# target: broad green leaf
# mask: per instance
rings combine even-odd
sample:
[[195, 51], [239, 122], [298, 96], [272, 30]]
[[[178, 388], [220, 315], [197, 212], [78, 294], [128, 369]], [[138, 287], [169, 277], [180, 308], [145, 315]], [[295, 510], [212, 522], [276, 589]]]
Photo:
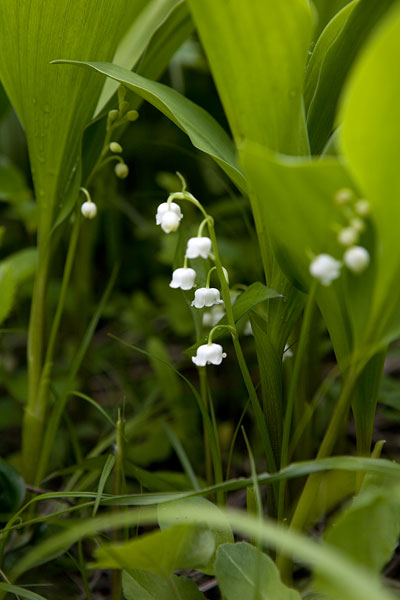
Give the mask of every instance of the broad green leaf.
[[241, 542], [233, 544], [224, 544], [218, 548], [216, 563], [216, 574], [219, 586], [223, 595], [226, 600], [239, 600], [255, 598], [259, 600], [300, 600], [301, 597], [297, 591], [289, 588], [281, 581], [279, 572], [272, 559], [255, 547], [245, 542]]
[[[270, 235], [275, 255], [281, 268], [296, 287], [308, 292], [311, 282], [309, 267], [313, 255], [324, 253], [331, 254], [340, 260], [342, 251], [336, 239], [337, 227], [343, 226], [344, 218], [333, 198], [338, 189], [352, 186], [351, 180], [341, 164], [337, 160], [329, 158], [323, 161], [313, 161], [273, 154], [266, 148], [255, 144], [247, 143], [240, 153], [251, 185], [258, 195], [268, 194], [270, 201], [259, 204], [260, 218]], [[348, 283], [343, 276], [326, 288], [320, 285], [317, 295], [317, 299], [332, 340], [338, 360], [344, 362], [352, 351], [352, 331], [343, 288]], [[354, 277], [351, 277], [347, 287], [351, 298], [354, 296]], [[365, 287], [369, 283], [371, 268], [359, 278], [366, 279]], [[364, 315], [357, 304], [353, 312]], [[367, 297], [362, 307], [367, 310]]]
[[[234, 147], [228, 135], [216, 121], [203, 109], [168, 86], [152, 81], [119, 66], [107, 63], [72, 61], [56, 61], [60, 63], [66, 62], [92, 69], [117, 81], [136, 93], [156, 107], [188, 135], [195, 147], [210, 155], [241, 190], [245, 188], [244, 178], [238, 166]], [[65, 69], [65, 64], [60, 66]]]
[[170, 582], [150, 572], [139, 570], [122, 571], [122, 584], [124, 595], [127, 600], [176, 600], [177, 596], [173, 590], [175, 590], [179, 596], [180, 600], [204, 600], [204, 596], [198, 589], [194, 581], [192, 581], [172, 574]]
[[178, 569], [201, 569], [207, 565], [215, 550], [215, 541], [211, 532], [186, 522], [185, 524], [178, 524], [164, 530], [147, 534], [123, 543], [105, 544], [95, 551], [95, 568], [130, 569], [140, 569], [152, 572], [162, 577], [167, 577], [174, 571]]
[[[332, 84], [333, 76], [338, 77], [337, 70], [342, 67], [341, 63], [331, 64], [336, 57], [340, 46], [343, 30], [351, 14], [359, 0], [355, 0], [346, 5], [328, 24], [319, 38], [313, 51], [305, 73], [304, 98], [310, 143], [312, 154], [320, 152], [332, 130], [337, 101], [341, 87], [336, 91]], [[336, 71], [332, 70], [336, 67]]]
[[0, 513], [3, 515], [9, 513], [16, 512], [22, 503], [25, 495], [25, 484], [22, 477], [15, 468], [0, 459]]
[[36, 195], [40, 211], [40, 225], [43, 237], [48, 234], [55, 214], [62, 204], [72, 175], [79, 161], [80, 139], [84, 129], [91, 117], [103, 84], [101, 78], [85, 72], [79, 73], [71, 67], [67, 68], [50, 64], [53, 59], [58, 58], [110, 60], [114, 54], [120, 34], [126, 26], [124, 19], [128, 0], [116, 0], [111, 3], [106, 0], [77, 0], [72, 3], [68, 0], [46, 3], [45, 11], [42, 0], [11, 0], [2, 5], [0, 12], [0, 79], [23, 125], [26, 134]]
[[372, 31], [396, 0], [381, 0], [375, 3], [368, 0], [357, 0], [348, 4], [328, 25], [319, 39], [314, 50], [307, 68], [305, 80], [305, 101], [311, 149], [314, 154], [321, 153], [333, 129], [338, 100], [348, 73], [362, 47], [366, 42]]
[[245, 138], [264, 144], [272, 149], [289, 154], [307, 154], [308, 145], [304, 117], [302, 93], [304, 73], [312, 31], [313, 19], [310, 5], [307, 0], [286, 0], [280, 3], [273, 0], [252, 0], [251, 5], [241, 0], [226, 0], [220, 3], [213, 0], [189, 0], [189, 5], [202, 42], [237, 145], [241, 144]]
[[[222, 513], [218, 507], [204, 497], [192, 497], [184, 500], [164, 503], [159, 505], [158, 510], [158, 519], [159, 525], [162, 530], [167, 530], [171, 527], [181, 524], [187, 523], [189, 519], [186, 512], [187, 508], [192, 509], [198, 507], [200, 511], [204, 506], [222, 517]], [[202, 566], [201, 570], [206, 573], [210, 574], [214, 574], [214, 563], [216, 556], [216, 551], [220, 545], [233, 542], [233, 537], [231, 529], [228, 523], [221, 518], [221, 524], [219, 528], [209, 527], [207, 520], [202, 524], [200, 531], [210, 534], [214, 542], [214, 550], [210, 556], [207, 564]]]
[[12, 309], [14, 300], [16, 286], [16, 282], [12, 265], [3, 262], [0, 266], [0, 324], [7, 318]]
[[317, 38], [320, 33], [328, 24], [331, 20], [344, 6], [350, 2], [350, 0], [312, 0], [313, 4], [314, 4], [317, 11], [316, 28], [315, 35]]
[[[141, 2], [136, 2], [135, 13], [127, 20], [128, 28], [121, 40], [113, 57], [112, 62], [122, 67], [132, 70], [139, 62], [149, 44], [149, 40], [162, 24], [168, 21], [169, 15], [180, 0], [141, 0]], [[104, 107], [118, 88], [118, 83], [111, 80], [106, 80], [94, 114], [96, 115], [101, 112]]]
[[400, 192], [400, 173], [397, 163], [398, 142], [400, 134], [400, 123], [397, 98], [400, 93], [400, 73], [397, 66], [400, 61], [400, 10], [397, 3], [379, 27], [360, 57], [349, 80], [343, 99], [340, 119], [343, 123], [341, 134], [341, 145], [349, 167], [361, 191], [371, 204], [371, 218], [374, 224], [375, 250], [373, 257], [376, 274], [369, 312], [369, 317], [360, 335], [360, 343], [366, 345], [375, 344], [377, 351], [400, 333], [400, 303], [398, 283], [400, 272], [397, 229], [394, 225], [400, 219], [400, 206], [398, 199]]
[[[332, 522], [325, 533], [324, 538], [327, 543], [339, 550], [350, 559], [360, 564], [371, 572], [379, 573], [392, 556], [397, 546], [400, 533], [400, 517], [399, 488], [395, 487], [383, 478], [368, 477], [361, 491], [353, 500]], [[318, 575], [316, 582], [316, 588], [325, 590], [325, 579]]]

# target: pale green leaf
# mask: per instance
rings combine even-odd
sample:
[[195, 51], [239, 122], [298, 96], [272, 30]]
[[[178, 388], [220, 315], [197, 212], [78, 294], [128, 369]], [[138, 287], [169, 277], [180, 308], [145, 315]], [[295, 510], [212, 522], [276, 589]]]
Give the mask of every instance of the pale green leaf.
[[215, 551], [215, 541], [211, 532], [187, 522], [184, 524], [180, 523], [162, 531], [156, 531], [122, 543], [104, 544], [95, 551], [96, 564], [94, 568], [139, 569], [150, 571], [162, 577], [167, 577], [174, 571], [178, 569], [190, 569], [195, 568], [200, 569], [208, 564]]
[[400, 10], [397, 4], [379, 26], [357, 62], [343, 98], [340, 119], [343, 123], [341, 134], [341, 144], [349, 167], [362, 193], [370, 201], [375, 240], [373, 258], [375, 273], [374, 287], [370, 295], [369, 317], [360, 334], [360, 345], [374, 345], [377, 351], [400, 333], [400, 301], [398, 284], [400, 271], [397, 228], [395, 224], [400, 220], [400, 172], [397, 159], [400, 128], [397, 99], [400, 93], [400, 73], [398, 66], [400, 59]]
[[216, 563], [216, 574], [220, 588], [226, 600], [241, 600], [255, 598], [259, 600], [301, 600], [299, 593], [283, 584], [280, 578], [279, 572], [272, 559], [255, 547], [244, 542], [233, 544], [224, 544], [218, 548]]
[[220, 2], [213, 0], [189, 0], [189, 5], [212, 70], [213, 75], [235, 139], [238, 146], [245, 138], [263, 143], [272, 149], [291, 154], [303, 154], [308, 152], [308, 145], [304, 118], [302, 94], [304, 73], [312, 31], [313, 19], [309, 2], [305, 0], [287, 0], [280, 2], [273, 0], [252, 0], [251, 4], [238, 0], [227, 0]]

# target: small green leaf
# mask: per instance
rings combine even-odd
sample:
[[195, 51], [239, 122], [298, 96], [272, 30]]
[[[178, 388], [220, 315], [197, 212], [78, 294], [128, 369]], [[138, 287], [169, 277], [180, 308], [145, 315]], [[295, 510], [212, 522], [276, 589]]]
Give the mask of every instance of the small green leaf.
[[4, 263], [0, 265], [0, 324], [7, 318], [13, 306], [16, 283], [13, 268], [11, 264]]
[[[362, 489], [349, 506], [344, 509], [331, 523], [324, 536], [326, 542], [340, 551], [350, 559], [362, 565], [371, 572], [379, 573], [392, 556], [397, 545], [400, 532], [400, 521], [399, 488], [390, 481], [382, 477], [368, 476]], [[326, 590], [326, 582], [320, 574], [316, 581], [316, 588]]]
[[13, 269], [13, 273], [15, 280], [18, 284], [32, 278], [36, 271], [37, 267], [38, 253], [36, 248], [26, 248], [15, 253], [9, 256], [4, 260], [3, 264], [9, 266]]
[[207, 564], [195, 567], [203, 572], [210, 574], [214, 574], [214, 563], [217, 549], [220, 545], [233, 542], [233, 537], [231, 529], [228, 523], [223, 521], [223, 514], [216, 505], [203, 497], [192, 497], [181, 501], [179, 500], [158, 505], [158, 519], [161, 530], [165, 530], [178, 524], [187, 523], [191, 521], [186, 512], [198, 507], [200, 511], [204, 506], [221, 517], [221, 526], [217, 529], [209, 527], [206, 520], [204, 523], [204, 527], [200, 527], [202, 532], [206, 532], [213, 538], [214, 544], [214, 550], [209, 557]]
[[3, 516], [8, 513], [15, 512], [21, 505], [25, 495], [25, 484], [22, 477], [15, 468], [0, 459], [0, 512]]
[[218, 548], [216, 563], [216, 574], [221, 591], [226, 600], [241, 600], [254, 598], [258, 600], [301, 600], [299, 593], [283, 584], [280, 578], [279, 572], [273, 561], [259, 549], [244, 542], [232, 544], [224, 544]]
[[135, 570], [123, 571], [122, 578], [122, 584], [124, 595], [127, 600], [177, 600], [177, 594], [172, 590], [176, 590], [178, 597], [182, 600], [204, 600], [204, 596], [198, 589], [194, 581], [188, 580], [172, 574], [169, 581], [150, 572], [136, 569]]
[[120, 544], [105, 544], [95, 551], [96, 562], [94, 568], [128, 569], [140, 569], [152, 572], [162, 577], [167, 577], [174, 571], [178, 569], [189, 569], [196, 568], [200, 570], [209, 563], [210, 558], [215, 552], [215, 542], [212, 533], [195, 525], [187, 524], [178, 524], [164, 530], [154, 532]]

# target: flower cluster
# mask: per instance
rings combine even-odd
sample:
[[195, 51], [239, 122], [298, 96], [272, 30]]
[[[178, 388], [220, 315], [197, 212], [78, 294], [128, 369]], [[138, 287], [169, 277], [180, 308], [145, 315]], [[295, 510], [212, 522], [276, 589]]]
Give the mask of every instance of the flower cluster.
[[[181, 207], [173, 200], [187, 200], [199, 207], [205, 217], [199, 227], [197, 236], [188, 239], [183, 266], [173, 270], [170, 287], [175, 289], [190, 290], [196, 287], [196, 271], [187, 264], [189, 260], [200, 258], [205, 259], [214, 258], [212, 254], [212, 240], [203, 234], [203, 229], [210, 222], [210, 218], [195, 198], [187, 192], [184, 185], [183, 192], [170, 194], [169, 199], [158, 206], [156, 214], [156, 225], [160, 226], [163, 231], [168, 234], [177, 230], [183, 217]], [[217, 269], [214, 265], [209, 271], [205, 287], [200, 287], [195, 290], [194, 298], [191, 304], [194, 308], [201, 309], [210, 307], [219, 311], [220, 319], [225, 311], [219, 306], [224, 304], [218, 289], [209, 285], [212, 272]], [[219, 365], [226, 356], [221, 346], [212, 342], [212, 336], [213, 330], [210, 331], [208, 343], [198, 347], [196, 355], [192, 359], [197, 366], [205, 366], [209, 364]], [[215, 325], [216, 314], [210, 320], [209, 325]], [[227, 270], [222, 267], [227, 282], [228, 280]]]
[[348, 222], [344, 228], [340, 228], [337, 235], [338, 244], [345, 248], [342, 261], [340, 261], [329, 255], [323, 253], [316, 256], [312, 261], [309, 268], [310, 274], [320, 282], [323, 286], [328, 286], [340, 276], [341, 270], [343, 264], [351, 271], [356, 274], [360, 274], [368, 267], [370, 260], [370, 256], [368, 251], [365, 247], [358, 245], [360, 237], [365, 228], [365, 223], [364, 218], [368, 216], [370, 212], [370, 206], [367, 200], [363, 199], [356, 199], [354, 194], [351, 189], [344, 188], [337, 191], [334, 199], [337, 204], [341, 206], [345, 217]]

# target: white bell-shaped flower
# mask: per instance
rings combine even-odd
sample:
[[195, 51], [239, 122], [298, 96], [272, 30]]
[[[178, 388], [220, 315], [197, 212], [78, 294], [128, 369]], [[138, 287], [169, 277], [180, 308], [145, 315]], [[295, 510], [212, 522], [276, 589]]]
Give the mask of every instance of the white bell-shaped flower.
[[368, 216], [370, 213], [371, 208], [369, 202], [365, 199], [361, 199], [356, 202], [355, 206], [355, 210], [358, 215], [362, 217]]
[[312, 276], [317, 279], [322, 285], [327, 286], [331, 284], [333, 280], [337, 279], [340, 275], [341, 263], [328, 254], [319, 254], [311, 263], [309, 269]]
[[219, 365], [226, 356], [221, 345], [213, 343], [209, 344], [205, 344], [198, 347], [197, 350], [196, 356], [192, 357], [192, 362], [198, 366], [205, 366], [209, 364]]
[[203, 236], [204, 237], [194, 237], [189, 239], [187, 244], [186, 257], [192, 259], [200, 257], [207, 259], [211, 251], [212, 245], [211, 239], [207, 237]]
[[202, 323], [204, 327], [213, 327], [218, 324], [221, 319], [225, 316], [225, 311], [223, 306], [217, 305], [213, 305], [210, 311], [204, 312], [202, 319]]
[[338, 240], [341, 245], [346, 246], [351, 246], [355, 244], [358, 240], [359, 238], [359, 232], [355, 229], [351, 227], [346, 227], [339, 232], [338, 236]]
[[195, 269], [182, 267], [177, 269], [173, 271], [172, 279], [169, 285], [172, 288], [179, 288], [183, 290], [189, 290], [193, 288], [195, 284], [196, 273]]
[[173, 202], [169, 203], [165, 202], [158, 206], [156, 216], [156, 224], [161, 226], [164, 232], [168, 233], [176, 231], [183, 216], [179, 205]]
[[345, 264], [352, 272], [356, 273], [360, 273], [366, 269], [369, 264], [370, 260], [370, 256], [368, 251], [366, 248], [359, 246], [353, 246], [346, 251], [343, 258]]
[[214, 288], [198, 288], [195, 292], [195, 297], [191, 305], [197, 308], [210, 307], [219, 304], [223, 304], [223, 300], [220, 298], [220, 293], [218, 289]]
[[85, 201], [81, 206], [81, 213], [84, 217], [88, 219], [92, 219], [96, 217], [97, 213], [97, 206], [94, 202], [90, 201]]

